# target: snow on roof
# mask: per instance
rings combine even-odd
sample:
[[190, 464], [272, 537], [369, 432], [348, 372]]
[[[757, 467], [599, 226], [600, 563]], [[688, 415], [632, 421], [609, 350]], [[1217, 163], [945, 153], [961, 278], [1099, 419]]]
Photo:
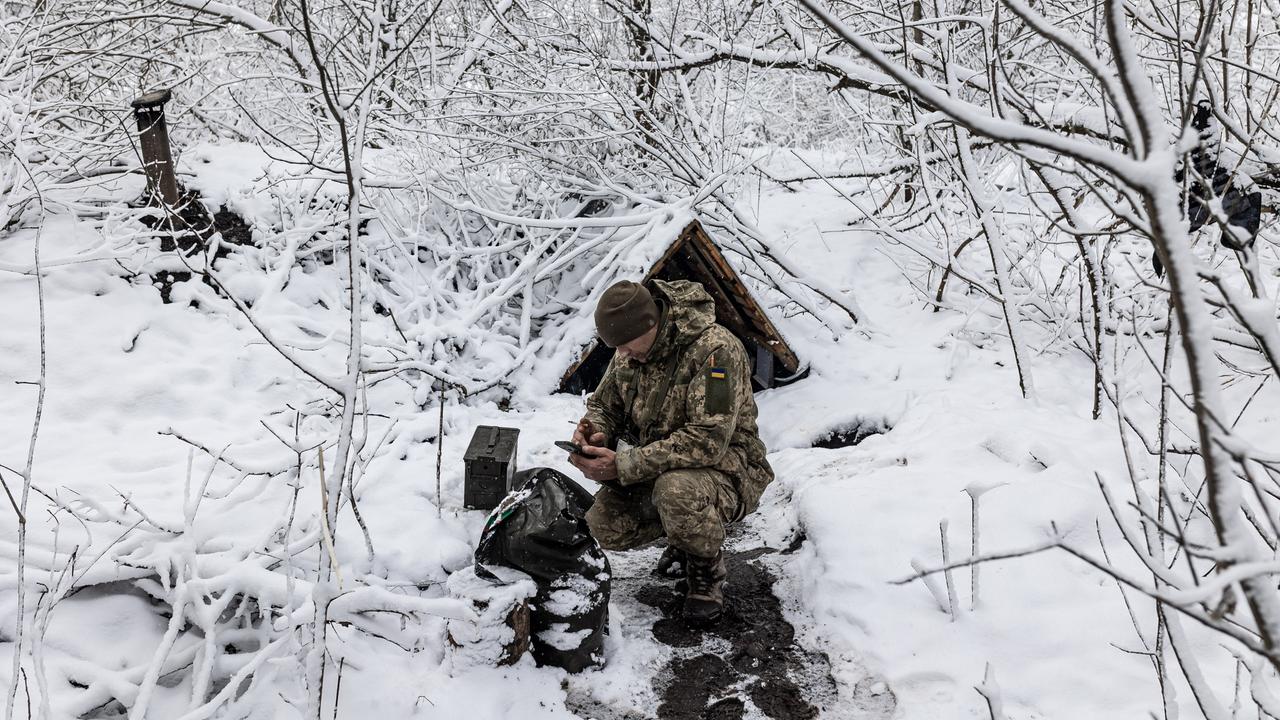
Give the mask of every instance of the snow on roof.
[[566, 325], [565, 340], [580, 348], [592, 342], [596, 338], [593, 311], [602, 293], [613, 283], [623, 280], [642, 281], [653, 266], [668, 250], [689, 224], [696, 221], [694, 213], [682, 203], [659, 215], [641, 231], [619, 241], [603, 260], [582, 278], [579, 286], [585, 291], [585, 299], [572, 321]]

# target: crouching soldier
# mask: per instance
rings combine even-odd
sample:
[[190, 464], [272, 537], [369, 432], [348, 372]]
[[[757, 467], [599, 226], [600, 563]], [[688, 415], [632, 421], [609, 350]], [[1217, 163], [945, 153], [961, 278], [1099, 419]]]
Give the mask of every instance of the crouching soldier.
[[586, 517], [592, 533], [606, 550], [627, 550], [666, 536], [669, 543], [656, 572], [686, 579], [685, 617], [694, 624], [716, 621], [722, 610], [726, 570], [721, 551], [727, 525], [755, 510], [763, 490], [773, 477], [759, 433], [747, 354], [740, 341], [716, 321], [714, 301], [699, 283], [654, 281], [652, 289], [625, 280], [606, 289], [594, 313], [598, 334], [616, 352], [596, 391], [587, 399], [587, 411], [574, 433], [574, 442], [583, 446], [583, 455], [571, 455], [571, 462], [589, 478], [603, 485]]

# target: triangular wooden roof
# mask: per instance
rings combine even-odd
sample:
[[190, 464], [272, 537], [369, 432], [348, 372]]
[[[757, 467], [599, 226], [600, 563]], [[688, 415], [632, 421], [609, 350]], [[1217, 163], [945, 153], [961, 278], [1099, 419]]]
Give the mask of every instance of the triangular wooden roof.
[[[776, 368], [785, 370], [784, 375], [794, 375], [802, 368], [799, 358], [786, 342], [698, 220], [692, 220], [681, 232], [644, 277], [644, 283], [653, 280], [694, 280], [700, 282], [715, 301], [717, 322], [727, 328], [743, 342], [756, 365], [757, 384], [763, 387], [772, 387]], [[602, 372], [613, 350], [596, 340], [586, 347], [579, 360], [572, 365], [562, 378], [561, 389], [576, 392], [593, 389], [598, 376], [589, 382], [574, 382], [575, 376], [586, 370]], [[768, 361], [768, 373], [762, 376], [762, 363]], [[766, 352], [771, 358], [760, 357]]]

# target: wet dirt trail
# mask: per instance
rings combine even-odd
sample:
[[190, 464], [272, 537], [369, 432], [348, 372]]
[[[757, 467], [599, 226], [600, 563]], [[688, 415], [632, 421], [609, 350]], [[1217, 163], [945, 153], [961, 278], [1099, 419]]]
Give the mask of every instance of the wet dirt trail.
[[865, 683], [842, 696], [832, 676], [829, 660], [823, 653], [806, 650], [798, 644], [795, 629], [786, 619], [782, 602], [774, 593], [776, 570], [790, 551], [758, 546], [749, 535], [742, 534], [726, 543], [727, 584], [725, 613], [715, 626], [704, 629], [689, 626], [680, 616], [682, 596], [672, 581], [649, 574], [661, 551], [660, 546], [611, 556], [614, 571], [613, 602], [625, 617], [624, 634], [659, 644], [666, 661], [651, 680], [656, 709], [606, 707], [589, 698], [570, 693], [569, 706], [580, 717], [600, 720], [655, 718], [662, 720], [808, 720], [812, 718], [844, 718], [874, 720], [891, 717], [897, 702], [884, 683]]

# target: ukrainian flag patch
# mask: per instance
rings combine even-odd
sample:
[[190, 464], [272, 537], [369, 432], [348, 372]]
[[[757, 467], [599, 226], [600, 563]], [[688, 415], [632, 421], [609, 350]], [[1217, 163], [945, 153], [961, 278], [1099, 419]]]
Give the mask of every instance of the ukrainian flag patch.
[[723, 367], [711, 366], [707, 371], [706, 395], [705, 400], [705, 411], [709, 414], [722, 414], [730, 412], [732, 403], [732, 390], [728, 376], [727, 369]]

